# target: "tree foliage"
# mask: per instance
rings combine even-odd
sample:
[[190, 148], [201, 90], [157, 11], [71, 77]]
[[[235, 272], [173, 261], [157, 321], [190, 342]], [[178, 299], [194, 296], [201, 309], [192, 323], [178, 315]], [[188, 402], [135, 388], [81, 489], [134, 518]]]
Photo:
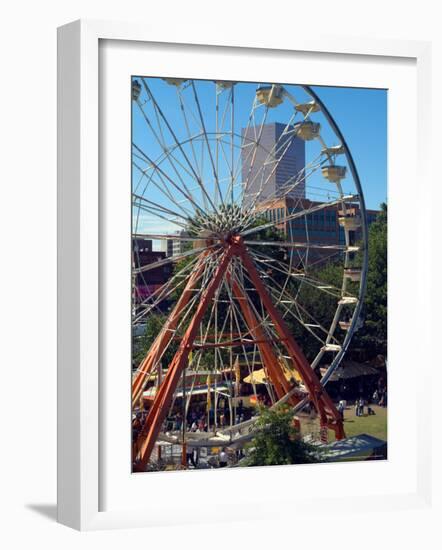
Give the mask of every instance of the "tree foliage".
[[369, 228], [368, 243], [368, 262], [367, 287], [363, 310], [364, 325], [356, 334], [351, 348], [362, 350], [366, 359], [371, 359], [380, 354], [385, 356], [387, 352], [387, 229], [388, 212], [387, 206], [384, 202], [381, 206], [381, 211], [376, 220]]
[[260, 407], [260, 416], [257, 422], [257, 432], [250, 446], [246, 462], [247, 466], [254, 466], [277, 465], [311, 463], [320, 462], [320, 456], [316, 448], [303, 441], [293, 422], [293, 414], [287, 405], [283, 405], [273, 409], [269, 409], [264, 407]]
[[[143, 335], [134, 342], [134, 350], [133, 355], [134, 365], [137, 367], [146, 356], [156, 338], [162, 329], [167, 319], [167, 316], [159, 313], [150, 313], [146, 320], [145, 329]], [[168, 365], [172, 359], [178, 347], [176, 342], [172, 341], [169, 345], [164, 354], [162, 360], [163, 366]]]

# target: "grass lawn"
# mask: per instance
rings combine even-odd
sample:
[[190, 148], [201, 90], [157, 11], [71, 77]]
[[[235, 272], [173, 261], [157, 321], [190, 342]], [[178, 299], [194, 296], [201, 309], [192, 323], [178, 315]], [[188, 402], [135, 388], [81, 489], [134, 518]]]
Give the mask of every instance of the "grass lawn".
[[[376, 414], [369, 416], [366, 414], [361, 417], [357, 417], [354, 411], [354, 407], [348, 407], [344, 413], [344, 429], [347, 437], [349, 437], [365, 433], [380, 439], [387, 441], [387, 408], [383, 408], [375, 405], [370, 405]], [[318, 420], [301, 419], [302, 432], [306, 434], [310, 432], [319, 433], [319, 424]], [[329, 442], [334, 441], [334, 432], [329, 429]]]
[[370, 405], [376, 414], [369, 416], [366, 414], [361, 417], [356, 417], [353, 406], [346, 409], [344, 413], [344, 429], [347, 436], [348, 437], [364, 433], [386, 441], [387, 439], [387, 408], [383, 408], [375, 405]]

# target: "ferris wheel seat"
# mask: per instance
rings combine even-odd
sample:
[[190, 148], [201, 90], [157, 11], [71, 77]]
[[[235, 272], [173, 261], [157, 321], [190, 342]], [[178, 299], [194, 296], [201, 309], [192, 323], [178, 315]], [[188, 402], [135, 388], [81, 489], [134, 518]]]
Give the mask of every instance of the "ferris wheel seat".
[[167, 83], [171, 85], [179, 87], [180, 86], [188, 80], [186, 79], [165, 77], [165, 78], [161, 79], [163, 80]]
[[342, 348], [340, 345], [336, 344], [331, 344], [329, 343], [322, 347], [322, 350], [325, 352], [339, 352]]
[[231, 89], [234, 84], [234, 82], [232, 81], [214, 81], [217, 86], [222, 89]]
[[340, 155], [345, 153], [345, 149], [343, 145], [335, 145], [337, 146], [325, 147], [322, 149], [322, 153], [331, 156], [336, 155]]
[[132, 99], [136, 102], [139, 98], [141, 91], [141, 86], [138, 80], [134, 80], [132, 84]]
[[344, 269], [344, 276], [354, 282], [358, 282], [361, 280], [361, 276], [362, 272], [360, 268], [349, 267]]
[[342, 297], [338, 302], [339, 305], [353, 305], [357, 304], [358, 300], [356, 297], [350, 296], [344, 296], [346, 297]]
[[332, 165], [327, 166], [323, 166], [321, 170], [324, 177], [331, 182], [340, 182], [346, 175], [347, 168], [344, 166]]
[[320, 111], [320, 107], [315, 101], [311, 101], [306, 103], [298, 104], [295, 107], [296, 111], [300, 112], [305, 116], [306, 116], [310, 113], [316, 112]]
[[283, 87], [276, 85], [270, 86], [262, 86], [257, 88], [256, 93], [256, 97], [259, 103], [263, 104], [271, 108], [275, 107], [283, 103]]
[[347, 215], [346, 216], [342, 216], [338, 218], [338, 222], [340, 226], [349, 231], [354, 231], [360, 228], [361, 226], [361, 217], [359, 216]]
[[320, 136], [320, 123], [318, 123], [307, 120], [307, 121], [298, 122], [298, 123], [294, 125], [297, 137], [305, 141], [310, 141]]

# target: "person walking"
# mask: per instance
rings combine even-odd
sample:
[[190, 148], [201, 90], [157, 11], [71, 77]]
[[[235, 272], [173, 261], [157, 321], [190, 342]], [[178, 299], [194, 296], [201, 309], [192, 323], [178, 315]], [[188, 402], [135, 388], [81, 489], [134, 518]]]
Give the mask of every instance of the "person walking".
[[219, 468], [226, 467], [228, 463], [228, 456], [223, 447], [219, 455]]
[[342, 420], [344, 420], [344, 407], [342, 401], [340, 401], [338, 405], [338, 411], [340, 414]]

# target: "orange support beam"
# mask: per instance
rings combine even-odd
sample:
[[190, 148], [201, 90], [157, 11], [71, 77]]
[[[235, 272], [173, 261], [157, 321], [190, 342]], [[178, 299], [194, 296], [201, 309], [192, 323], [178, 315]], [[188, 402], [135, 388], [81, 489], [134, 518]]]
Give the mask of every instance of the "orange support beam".
[[[321, 420], [321, 424], [326, 426], [335, 431], [336, 438], [341, 439], [345, 437], [342, 419], [334, 404], [317, 377], [303, 353], [291, 334], [282, 316], [273, 303], [261, 279], [252, 259], [241, 241], [239, 242], [240, 256], [249, 276], [262, 300], [266, 310], [273, 322], [278, 333], [282, 337], [282, 341], [294, 363], [308, 390], [311, 398], [318, 409]], [[332, 417], [330, 421], [328, 415]]]
[[192, 274], [173, 310], [167, 320], [165, 325], [155, 340], [145, 358], [139, 365], [137, 374], [132, 381], [132, 407], [135, 408], [139, 402], [144, 388], [145, 382], [149, 375], [152, 371], [161, 355], [162, 351], [169, 345], [181, 314], [191, 299], [195, 285], [202, 273], [208, 252], [202, 253], [196, 269]]
[[[264, 366], [269, 378], [275, 389], [278, 400], [282, 399], [285, 395], [291, 391], [292, 387], [288, 380], [287, 380], [275, 355], [269, 340], [266, 336], [262, 327], [258, 321], [254, 312], [250, 305], [246, 296], [241, 289], [237, 281], [233, 281], [232, 286], [232, 290], [235, 297], [239, 303], [245, 320], [251, 332], [258, 343], [258, 348], [263, 361]], [[294, 395], [291, 399], [294, 405], [299, 401]]]
[[184, 335], [181, 343], [170, 365], [167, 373], [157, 392], [152, 406], [148, 413], [146, 420], [138, 439], [139, 459], [134, 469], [138, 471], [144, 471], [172, 401], [174, 393], [184, 368], [188, 362], [188, 357], [202, 319], [221, 282], [232, 256], [233, 250], [238, 246], [234, 243], [227, 247], [205, 291], [203, 292], [194, 315]]

